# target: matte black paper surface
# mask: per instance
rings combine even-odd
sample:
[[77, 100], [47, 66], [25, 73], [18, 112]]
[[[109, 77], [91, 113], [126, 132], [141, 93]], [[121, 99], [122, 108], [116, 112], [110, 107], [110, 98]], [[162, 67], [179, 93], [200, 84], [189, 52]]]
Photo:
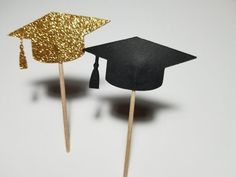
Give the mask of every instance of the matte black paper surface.
[[[97, 58], [101, 57], [108, 60], [107, 61], [106, 80], [111, 84], [118, 87], [126, 89], [135, 90], [151, 90], [159, 87], [162, 85], [164, 73], [165, 68], [171, 66], [197, 58], [194, 56], [162, 45], [137, 37], [126, 39], [96, 46], [87, 48], [84, 50], [97, 56]], [[94, 80], [92, 76], [90, 82], [90, 87], [94, 88], [98, 88], [98, 84], [93, 84], [92, 80]]]

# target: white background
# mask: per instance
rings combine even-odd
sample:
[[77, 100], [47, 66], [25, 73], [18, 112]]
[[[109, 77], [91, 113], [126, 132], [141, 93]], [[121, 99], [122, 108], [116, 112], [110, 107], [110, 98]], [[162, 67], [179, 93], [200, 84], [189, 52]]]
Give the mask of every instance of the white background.
[[[149, 112], [143, 121], [136, 121], [134, 126], [132, 150], [129, 177], [236, 177], [236, 151], [236, 110], [235, 78], [236, 70], [236, 0], [230, 0], [118, 0], [85, 0], [70, 1], [54, 0], [49, 1], [37, 0], [4, 0], [0, 2], [0, 47], [1, 65], [0, 74], [0, 177], [122, 177], [127, 127], [126, 117], [115, 114], [113, 106], [119, 104], [118, 109], [127, 105], [129, 101], [130, 91], [116, 88], [105, 81], [106, 60], [100, 60], [100, 72], [101, 84], [99, 90], [86, 89], [86, 94], [81, 94], [68, 101], [71, 127], [71, 153], [66, 155], [64, 147], [62, 115], [60, 99], [48, 96], [46, 85], [34, 84], [41, 80], [58, 79], [58, 68], [56, 64], [42, 64], [32, 59], [31, 46], [30, 41], [25, 40], [25, 49], [28, 60], [29, 69], [22, 71], [18, 68], [19, 40], [6, 36], [12, 31], [52, 11], [104, 18], [112, 20], [109, 24], [86, 36], [86, 47], [135, 36], [150, 40], [197, 56], [197, 60], [192, 61], [168, 68], [165, 73], [164, 83], [161, 88], [146, 92], [137, 92], [138, 105], [145, 105], [143, 109]], [[91, 54], [86, 53], [82, 58], [65, 64], [65, 77], [76, 80], [71, 83], [75, 88], [82, 86], [88, 87], [87, 83], [81, 82], [89, 80], [94, 58]], [[152, 117], [150, 110], [154, 112]]]

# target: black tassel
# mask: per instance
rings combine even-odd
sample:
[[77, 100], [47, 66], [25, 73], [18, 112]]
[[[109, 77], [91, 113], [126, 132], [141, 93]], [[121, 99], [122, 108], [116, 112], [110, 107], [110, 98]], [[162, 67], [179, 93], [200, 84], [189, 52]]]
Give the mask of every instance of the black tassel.
[[94, 88], [98, 89], [99, 87], [99, 69], [98, 71], [99, 63], [99, 58], [100, 57], [96, 56], [95, 62], [93, 66], [94, 66], [94, 68], [92, 72], [89, 84], [89, 88]]

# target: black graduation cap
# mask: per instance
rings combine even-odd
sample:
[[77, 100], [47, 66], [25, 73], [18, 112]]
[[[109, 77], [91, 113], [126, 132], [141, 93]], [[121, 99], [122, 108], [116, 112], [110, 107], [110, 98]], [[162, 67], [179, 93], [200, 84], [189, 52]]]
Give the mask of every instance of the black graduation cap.
[[162, 85], [164, 73], [165, 68], [174, 65], [194, 59], [196, 57], [192, 55], [158, 44], [152, 42], [138, 37], [131, 38], [109, 43], [87, 48], [84, 50], [96, 55], [94, 67], [90, 81], [90, 88], [99, 88], [99, 76], [98, 67], [99, 57], [107, 59], [106, 80], [111, 84], [118, 87], [126, 89], [132, 90], [130, 101], [128, 124], [127, 142], [126, 149], [124, 168], [123, 177], [128, 177], [129, 162], [131, 146], [132, 130], [134, 114], [135, 102], [135, 90], [151, 90], [159, 87]]
[[162, 45], [137, 37], [136, 37], [126, 39], [113, 42], [91, 47], [84, 50], [95, 55], [96, 57], [94, 68], [90, 81], [90, 88], [99, 88], [99, 77], [98, 68], [99, 56], [107, 60], [106, 80], [111, 84], [118, 87], [126, 89], [135, 90], [151, 90], [159, 87], [162, 85], [164, 72], [165, 68], [174, 65], [191, 60], [197, 58], [194, 56]]

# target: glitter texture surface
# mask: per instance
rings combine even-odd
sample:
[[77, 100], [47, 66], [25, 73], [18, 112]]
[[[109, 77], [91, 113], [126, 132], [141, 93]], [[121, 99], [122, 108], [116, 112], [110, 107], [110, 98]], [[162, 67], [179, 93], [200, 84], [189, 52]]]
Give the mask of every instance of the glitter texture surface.
[[41, 62], [50, 63], [59, 63], [73, 60], [78, 58], [83, 55], [84, 43], [84, 36], [109, 22], [109, 20], [101, 19], [93, 17], [80, 16], [74, 15], [55, 12], [52, 12], [39, 19], [19, 29], [9, 34], [10, 36], [17, 37], [23, 39], [31, 39], [32, 43], [33, 58]]

